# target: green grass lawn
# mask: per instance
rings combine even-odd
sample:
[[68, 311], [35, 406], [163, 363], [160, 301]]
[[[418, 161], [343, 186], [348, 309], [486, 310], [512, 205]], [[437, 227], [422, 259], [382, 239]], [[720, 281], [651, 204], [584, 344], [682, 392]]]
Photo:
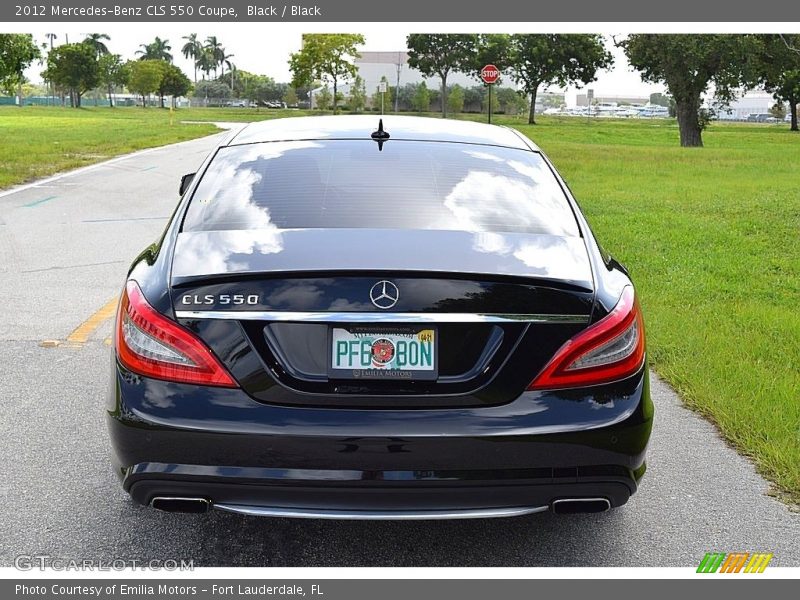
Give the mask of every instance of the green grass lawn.
[[[680, 149], [674, 120], [616, 120], [542, 117], [538, 126], [527, 126], [524, 120], [498, 116], [495, 122], [516, 127], [544, 149], [570, 184], [602, 244], [629, 268], [637, 284], [646, 316], [651, 366], [679, 392], [689, 406], [715, 422], [726, 439], [755, 461], [760, 471], [791, 501], [800, 502], [800, 135], [789, 132], [787, 126], [714, 123], [704, 135], [705, 148]], [[183, 140], [213, 132], [211, 125], [185, 124], [181, 121], [247, 121], [306, 113], [259, 109], [184, 109], [174, 112], [172, 126], [168, 110], [134, 108], [73, 110], [69, 109], [0, 107], [0, 188], [29, 179], [140, 148]]]
[[755, 461], [760, 471], [794, 502], [800, 501], [800, 136], [784, 126], [714, 124], [704, 135], [705, 148], [680, 149], [674, 121], [610, 121], [578, 119], [544, 120], [536, 126], [515, 125], [548, 153], [572, 188], [602, 244], [629, 268], [639, 290], [645, 313], [651, 366], [678, 391], [688, 405], [715, 422], [726, 439]]
[[26, 107], [2, 106], [0, 113], [0, 189], [62, 171], [101, 161], [123, 153], [199, 137], [217, 131], [213, 125], [197, 124], [183, 124], [175, 117], [171, 126], [169, 110], [153, 109], [124, 108], [115, 109], [103, 108], [72, 109], [49, 107]]

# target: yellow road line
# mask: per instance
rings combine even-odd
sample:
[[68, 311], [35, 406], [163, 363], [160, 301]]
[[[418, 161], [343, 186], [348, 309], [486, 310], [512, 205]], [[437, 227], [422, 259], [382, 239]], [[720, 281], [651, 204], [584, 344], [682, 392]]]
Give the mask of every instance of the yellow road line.
[[76, 328], [67, 338], [67, 343], [74, 345], [83, 345], [88, 339], [91, 334], [105, 321], [110, 318], [115, 314], [117, 305], [117, 298], [114, 297]]

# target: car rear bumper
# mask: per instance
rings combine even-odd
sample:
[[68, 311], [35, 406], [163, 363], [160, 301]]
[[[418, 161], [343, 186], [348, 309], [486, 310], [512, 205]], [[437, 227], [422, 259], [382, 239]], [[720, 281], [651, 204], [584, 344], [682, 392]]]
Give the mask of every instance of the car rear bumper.
[[481, 408], [418, 410], [323, 409], [265, 405], [239, 390], [182, 385], [141, 378], [118, 369], [107, 417], [118, 471], [124, 487], [136, 502], [150, 506], [154, 498], [201, 498], [207, 506], [249, 514], [302, 517], [362, 518], [444, 518], [506, 516], [547, 510], [557, 499], [605, 498], [612, 507], [626, 503], [645, 471], [645, 452], [652, 423], [652, 407], [646, 370], [622, 382], [576, 393], [527, 392], [507, 405]]

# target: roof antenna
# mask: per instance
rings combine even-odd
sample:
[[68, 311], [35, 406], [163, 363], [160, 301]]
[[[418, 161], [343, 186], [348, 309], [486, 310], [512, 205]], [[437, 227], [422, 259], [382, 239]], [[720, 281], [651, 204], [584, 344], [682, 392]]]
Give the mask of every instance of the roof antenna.
[[371, 134], [371, 138], [377, 142], [378, 144], [379, 151], [382, 151], [383, 146], [384, 142], [390, 138], [390, 134], [384, 130], [383, 125], [382, 119], [380, 119], [378, 129]]

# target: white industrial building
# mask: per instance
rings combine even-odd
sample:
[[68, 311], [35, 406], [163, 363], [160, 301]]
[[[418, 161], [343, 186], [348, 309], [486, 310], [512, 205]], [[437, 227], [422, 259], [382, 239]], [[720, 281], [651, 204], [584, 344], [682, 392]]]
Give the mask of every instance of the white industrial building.
[[[408, 53], [404, 51], [364, 51], [355, 61], [360, 77], [364, 80], [367, 91], [372, 94], [384, 76], [391, 86], [401, 87], [409, 83], [417, 84], [425, 80], [428, 87], [437, 89], [441, 88], [441, 79], [437, 76], [427, 78], [419, 71], [410, 67], [408, 63]], [[481, 84], [477, 78], [458, 72], [450, 72], [447, 80], [448, 86], [457, 84], [463, 87], [470, 87]]]
[[727, 109], [716, 109], [717, 118], [721, 120], [747, 120], [748, 115], [753, 114], [763, 114], [768, 113], [770, 109], [776, 103], [771, 94], [761, 93], [751, 93], [744, 96], [733, 101]]
[[[381, 80], [385, 77], [390, 87], [402, 87], [409, 83], [418, 84], [424, 81], [429, 89], [441, 89], [441, 79], [437, 76], [427, 78], [419, 71], [408, 65], [408, 51], [362, 51], [355, 62], [359, 75], [364, 81], [367, 95], [371, 97], [376, 91]], [[480, 85], [479, 79], [460, 72], [450, 72], [447, 81], [448, 86], [457, 84], [465, 88]], [[343, 84], [338, 86], [338, 91], [346, 96], [350, 94], [350, 84]], [[313, 90], [312, 95], [312, 107], [315, 107], [315, 93], [319, 90]], [[329, 91], [333, 90], [328, 85]]]

